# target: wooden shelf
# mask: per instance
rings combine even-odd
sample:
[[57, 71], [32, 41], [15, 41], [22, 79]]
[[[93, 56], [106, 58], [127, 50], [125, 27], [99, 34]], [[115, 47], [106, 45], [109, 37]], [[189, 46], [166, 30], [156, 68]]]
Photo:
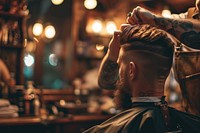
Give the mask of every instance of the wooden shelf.
[[[27, 17], [28, 15], [19, 14], [15, 14], [3, 11], [0, 11], [0, 17], [2, 26], [7, 25], [7, 27], [3, 30], [7, 30], [8, 31], [6, 32], [4, 31], [5, 36], [7, 36], [7, 41], [4, 36], [4, 42], [3, 39], [0, 43], [0, 51], [1, 51], [0, 55], [3, 61], [5, 61], [6, 65], [8, 66], [9, 72], [15, 73], [15, 76], [16, 84], [24, 84], [23, 67], [24, 64], [23, 61], [24, 38], [26, 37], [26, 23]], [[16, 32], [15, 34], [19, 34], [19, 36], [17, 36], [17, 38], [10, 40], [9, 35], [7, 32], [14, 26], [14, 23], [19, 25], [18, 26], [17, 28], [15, 25], [15, 28], [11, 30], [13, 35], [11, 36], [13, 37], [14, 34], [13, 33]], [[14, 43], [17, 45], [14, 45], [11, 43], [15, 41], [18, 41]], [[2, 34], [4, 33], [1, 30]], [[6, 43], [7, 42], [9, 43]]]
[[6, 18], [20, 19], [25, 18], [23, 17], [27, 17], [27, 15], [17, 14], [13, 14], [8, 12], [0, 11], [0, 16], [2, 16]]
[[[45, 120], [49, 122], [47, 123], [61, 123], [59, 124], [64, 123], [76, 122], [93, 121], [98, 121], [105, 120], [111, 117], [112, 115], [93, 114], [90, 114], [86, 115], [70, 115], [66, 117], [58, 118], [54, 116], [49, 116], [47, 120]], [[43, 120], [41, 118], [37, 117], [28, 117], [29, 116], [25, 117], [9, 118], [0, 118], [0, 126], [12, 126], [23, 125], [27, 125], [42, 124]]]
[[104, 57], [99, 57], [85, 56], [77, 55], [77, 59], [80, 60], [102, 60], [103, 58]]
[[49, 133], [68, 133], [66, 132], [73, 133], [77, 133], [82, 132], [91, 127], [95, 125], [99, 124], [108, 119], [113, 116], [111, 115], [93, 114], [90, 114], [86, 115], [69, 115], [65, 117], [59, 118], [58, 118], [54, 116], [49, 116], [47, 120], [42, 120], [41, 118], [37, 117], [29, 117], [9, 118], [1, 118], [0, 121], [0, 131], [3, 133], [19, 133], [17, 132], [24, 133]]
[[0, 45], [0, 48], [9, 49], [23, 49], [24, 47], [17, 45], [18, 46], [6, 45]]

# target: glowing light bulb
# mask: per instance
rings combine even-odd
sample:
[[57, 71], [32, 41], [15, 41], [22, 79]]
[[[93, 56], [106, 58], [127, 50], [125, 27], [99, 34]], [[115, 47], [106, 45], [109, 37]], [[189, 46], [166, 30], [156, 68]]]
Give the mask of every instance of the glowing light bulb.
[[51, 1], [54, 5], [58, 5], [62, 4], [64, 0], [51, 0]]
[[112, 21], [110, 21], [106, 23], [106, 30], [108, 34], [112, 35], [117, 28], [115, 23]]
[[29, 67], [33, 65], [34, 63], [34, 57], [32, 55], [28, 54], [24, 57], [24, 61], [25, 65]]
[[167, 18], [171, 18], [171, 11], [170, 10], [166, 10], [166, 9], [162, 11], [162, 16]]
[[85, 0], [84, 3], [85, 8], [90, 9], [90, 10], [95, 8], [97, 5], [97, 0]]
[[33, 27], [32, 31], [35, 36], [40, 36], [42, 34], [43, 30], [43, 25], [40, 23], [35, 23]]
[[176, 92], [171, 92], [170, 97], [170, 101], [172, 102], [176, 102], [174, 101], [178, 100], [178, 96]]
[[50, 54], [49, 57], [49, 61], [50, 65], [55, 66], [57, 66], [58, 60], [57, 56], [54, 54]]
[[100, 33], [102, 29], [103, 25], [102, 27], [102, 22], [99, 20], [94, 20], [93, 25], [92, 23], [92, 28], [93, 32], [98, 33]]
[[98, 51], [102, 51], [104, 49], [104, 45], [100, 44], [98, 44], [97, 43], [96, 48]]
[[46, 26], [44, 31], [45, 35], [45, 37], [47, 37], [49, 39], [53, 38], [56, 34], [56, 32], [54, 26], [50, 25]]

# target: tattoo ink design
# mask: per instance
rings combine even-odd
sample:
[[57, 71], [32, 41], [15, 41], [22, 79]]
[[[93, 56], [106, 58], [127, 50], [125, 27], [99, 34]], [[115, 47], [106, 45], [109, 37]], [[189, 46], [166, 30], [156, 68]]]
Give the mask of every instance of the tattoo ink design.
[[192, 29], [193, 27], [193, 26], [192, 22], [179, 22], [179, 26], [183, 29], [187, 31], [188, 30]]
[[168, 19], [164, 18], [160, 18], [154, 17], [154, 21], [156, 26], [161, 28], [162, 29], [167, 30], [171, 29], [173, 27], [170, 28], [170, 23]]
[[193, 26], [192, 22], [186, 21], [188, 22], [184, 21], [172, 20], [171, 24], [172, 22], [172, 26], [175, 30], [175, 28], [179, 28], [179, 27], [186, 31], [192, 29], [193, 27]]
[[174, 28], [178, 28], [179, 24], [180, 23], [176, 20], [173, 20], [172, 23], [172, 27]]
[[118, 73], [119, 67], [117, 63], [113, 61], [109, 60], [107, 60], [104, 63], [103, 67], [102, 65], [102, 71], [100, 72], [99, 79], [99, 83], [101, 87], [105, 87], [107, 89], [112, 89], [114, 88], [116, 83], [118, 79]]
[[154, 19], [155, 23], [157, 26], [158, 27], [171, 33], [174, 35], [176, 32], [177, 30], [178, 32], [181, 28], [183, 31], [188, 31], [192, 29], [193, 27], [193, 26], [192, 22], [186, 21], [182, 21], [171, 19], [164, 18], [160, 17], [159, 19], [159, 17], [155, 17]]
[[191, 32], [186, 32], [181, 35], [181, 38], [182, 42], [192, 48], [199, 49], [200, 49], [200, 32], [198, 33], [194, 31], [189, 31]]

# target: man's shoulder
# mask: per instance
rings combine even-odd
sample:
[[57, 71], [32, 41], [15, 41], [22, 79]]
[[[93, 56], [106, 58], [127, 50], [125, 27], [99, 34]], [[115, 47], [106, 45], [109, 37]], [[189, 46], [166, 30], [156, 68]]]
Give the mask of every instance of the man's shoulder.
[[[147, 110], [147, 108], [139, 107], [135, 107], [133, 108], [122, 111], [119, 113], [115, 115], [99, 125], [97, 125], [91, 128], [84, 132], [85, 133], [96, 133], [109, 132], [116, 133], [121, 132], [125, 133], [134, 132], [138, 132], [141, 127], [145, 127], [143, 126], [146, 120], [146, 119], [150, 120], [153, 116], [152, 112]], [[152, 122], [147, 124], [152, 125], [149, 127], [155, 127], [154, 123]], [[138, 125], [141, 125], [139, 128]], [[149, 128], [148, 130], [150, 130]]]

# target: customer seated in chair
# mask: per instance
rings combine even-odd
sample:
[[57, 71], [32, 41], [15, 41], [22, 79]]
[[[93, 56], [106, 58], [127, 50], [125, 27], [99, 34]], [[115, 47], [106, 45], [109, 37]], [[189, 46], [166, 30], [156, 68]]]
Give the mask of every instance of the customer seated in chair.
[[[101, 64], [99, 72], [99, 83], [101, 87], [110, 88], [116, 87], [115, 100], [117, 107], [123, 111], [99, 125], [93, 127], [85, 131], [85, 133], [165, 133], [169, 132], [184, 133], [198, 133], [200, 130], [200, 117], [190, 114], [182, 112], [168, 106], [164, 98], [164, 86], [167, 76], [168, 76], [172, 66], [174, 49], [174, 42], [170, 39], [165, 31], [156, 28], [148, 25], [122, 25], [121, 31], [116, 31], [109, 45], [108, 51]], [[116, 84], [116, 79], [118, 79]]]

